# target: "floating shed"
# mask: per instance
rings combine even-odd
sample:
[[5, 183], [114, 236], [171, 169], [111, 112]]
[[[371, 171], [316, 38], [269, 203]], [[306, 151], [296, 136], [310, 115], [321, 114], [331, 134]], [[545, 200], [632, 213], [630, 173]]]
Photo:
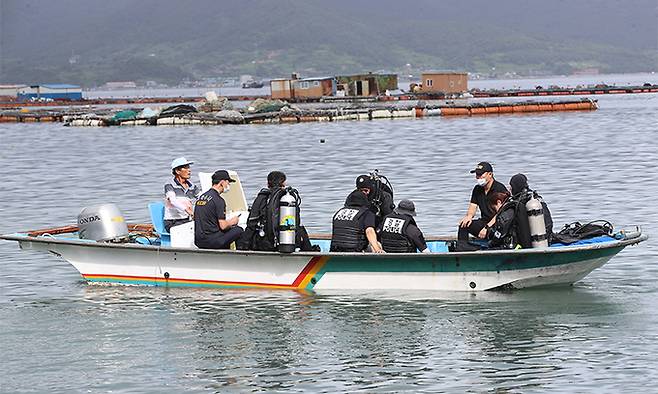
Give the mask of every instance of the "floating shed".
[[27, 86], [19, 90], [17, 95], [19, 100], [43, 99], [64, 100], [82, 100], [82, 90], [80, 86], [67, 84], [46, 84], [42, 85], [35, 85]]
[[271, 95], [271, 99], [291, 99], [293, 96], [292, 79], [274, 79], [270, 81]]
[[331, 96], [335, 94], [336, 90], [336, 79], [333, 77], [319, 77], [299, 79], [293, 74], [292, 79], [275, 79], [270, 81], [271, 93], [272, 99], [317, 99], [326, 96]]
[[380, 74], [368, 73], [366, 74], [348, 75], [336, 77], [337, 81], [337, 91], [342, 92], [337, 95], [354, 96], [377, 96], [384, 95], [387, 90], [398, 90], [398, 76], [395, 74]]
[[468, 91], [468, 73], [464, 72], [440, 71], [428, 71], [422, 73], [421, 90], [424, 93], [440, 93], [449, 94], [462, 93]]

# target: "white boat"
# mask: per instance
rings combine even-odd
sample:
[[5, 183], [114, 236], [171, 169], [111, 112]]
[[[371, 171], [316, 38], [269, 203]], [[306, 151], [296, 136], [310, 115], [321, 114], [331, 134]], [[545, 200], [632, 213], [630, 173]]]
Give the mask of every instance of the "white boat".
[[[0, 239], [17, 241], [22, 249], [40, 250], [59, 256], [74, 266], [88, 283], [118, 284], [131, 285], [285, 289], [318, 291], [326, 289], [393, 289], [416, 290], [470, 291], [573, 284], [604, 264], [628, 246], [637, 244], [649, 238], [638, 229], [618, 232], [613, 237], [603, 236], [567, 246], [553, 246], [545, 248], [467, 252], [449, 252], [447, 244], [451, 239], [427, 237], [431, 253], [410, 253], [382, 254], [329, 252], [329, 236], [311, 236], [313, 243], [321, 247], [321, 252], [299, 252], [287, 253], [229, 250], [212, 250], [198, 249], [187, 242], [168, 242], [153, 224], [136, 224], [128, 226], [131, 241], [117, 242], [101, 242], [80, 238], [77, 225], [0, 235]], [[238, 181], [226, 197], [228, 211], [245, 211], [246, 202], [237, 174], [230, 172]], [[202, 188], [208, 189], [209, 174], [201, 173]]]
[[[21, 248], [45, 251], [60, 257], [72, 264], [87, 282], [137, 285], [288, 289], [303, 290], [344, 289], [399, 289], [422, 290], [475, 291], [503, 288], [521, 288], [552, 285], [569, 285], [580, 280], [595, 269], [600, 267], [627, 246], [637, 244], [648, 238], [640, 232], [624, 233], [622, 238], [579, 245], [533, 249], [466, 252], [449, 252], [385, 254], [316, 252], [299, 252], [289, 253], [224, 250], [206, 250], [134, 243], [108, 243], [78, 239], [76, 225], [59, 228], [20, 233], [0, 235], [0, 239], [18, 241]], [[430, 240], [431, 249], [445, 249], [446, 240]], [[151, 225], [135, 225], [128, 227], [142, 234], [150, 229]], [[313, 242], [326, 248], [328, 240], [315, 238]]]

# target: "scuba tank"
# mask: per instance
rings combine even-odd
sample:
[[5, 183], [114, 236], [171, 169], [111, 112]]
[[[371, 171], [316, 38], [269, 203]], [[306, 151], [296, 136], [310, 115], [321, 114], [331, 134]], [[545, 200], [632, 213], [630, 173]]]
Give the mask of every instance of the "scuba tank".
[[296, 235], [299, 199], [299, 195], [295, 189], [289, 187], [285, 189], [285, 194], [280, 198], [279, 205], [278, 242], [278, 251], [284, 253], [290, 253], [295, 251], [296, 245]]
[[[391, 203], [393, 198], [393, 188], [390, 182], [386, 176], [380, 174], [377, 168], [373, 172], [369, 173], [369, 177], [373, 183], [374, 189], [369, 197], [369, 199], [372, 203], [376, 210], [375, 214], [379, 216], [382, 210], [382, 204], [384, 201], [384, 193], [390, 194], [391, 200]], [[385, 215], [391, 212], [384, 212]]]
[[526, 203], [525, 206], [527, 213], [533, 248], [548, 247], [548, 238], [546, 232], [546, 228], [543, 209], [541, 202], [538, 198], [537, 194], [533, 192], [529, 199]]

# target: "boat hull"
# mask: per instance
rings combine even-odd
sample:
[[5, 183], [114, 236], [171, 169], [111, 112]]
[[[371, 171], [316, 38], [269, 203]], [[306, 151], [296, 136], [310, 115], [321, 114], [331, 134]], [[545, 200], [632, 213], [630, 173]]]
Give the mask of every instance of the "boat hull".
[[500, 288], [519, 288], [554, 285], [570, 285], [604, 264], [630, 243], [615, 241], [603, 246], [574, 247], [465, 253], [409, 254], [321, 253], [302, 253], [284, 254], [263, 252], [217, 251], [134, 245], [110, 244], [25, 237], [18, 240], [22, 248], [43, 250], [56, 254], [71, 263], [88, 283], [143, 285], [177, 287], [255, 288], [304, 290], [345, 289], [387, 289], [465, 291], [479, 291]]

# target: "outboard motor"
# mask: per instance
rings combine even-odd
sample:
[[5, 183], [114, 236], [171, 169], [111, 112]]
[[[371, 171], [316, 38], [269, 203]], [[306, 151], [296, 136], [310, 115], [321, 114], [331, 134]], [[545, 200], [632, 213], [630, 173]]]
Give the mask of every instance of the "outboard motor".
[[296, 234], [298, 211], [298, 200], [295, 195], [297, 191], [289, 187], [286, 189], [286, 193], [280, 198], [279, 207], [279, 225], [278, 248], [279, 252], [286, 253], [291, 253], [295, 251], [296, 243]]
[[537, 197], [534, 192], [526, 204], [526, 208], [533, 248], [548, 247], [548, 238], [546, 233], [546, 229], [543, 208], [541, 202]]
[[89, 239], [99, 241], [121, 241], [129, 236], [127, 225], [121, 212], [115, 204], [102, 204], [83, 208], [77, 219], [79, 239]]

